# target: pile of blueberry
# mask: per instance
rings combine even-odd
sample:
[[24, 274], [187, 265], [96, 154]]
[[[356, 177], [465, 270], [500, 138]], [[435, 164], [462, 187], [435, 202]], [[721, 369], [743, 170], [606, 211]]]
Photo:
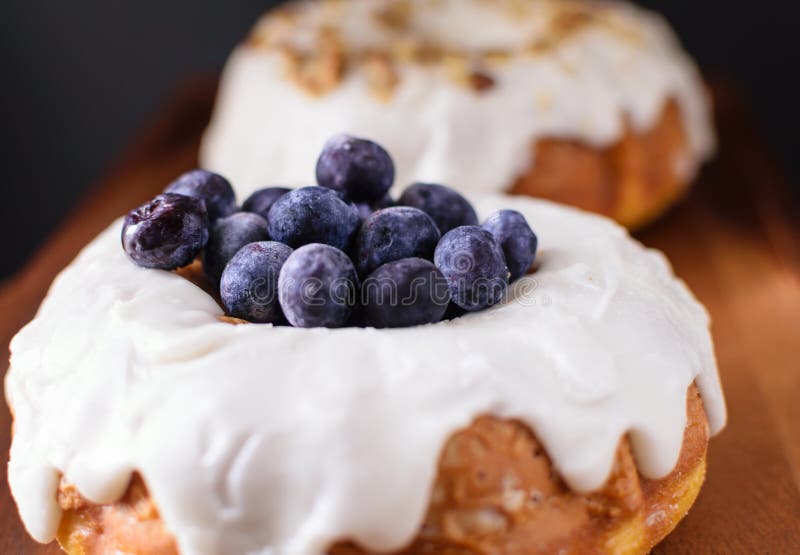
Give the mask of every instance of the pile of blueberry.
[[159, 196], [126, 215], [121, 238], [125, 253], [139, 266], [170, 271], [190, 264], [201, 255], [204, 275], [219, 290], [222, 303], [230, 316], [254, 322], [284, 324], [300, 327], [340, 327], [344, 326], [403, 327], [432, 323], [466, 312], [478, 311], [502, 301], [509, 283], [530, 270], [537, 250], [537, 238], [520, 212], [501, 209], [480, 225], [475, 211], [465, 197], [442, 185], [416, 183], [407, 188], [396, 202], [388, 194], [394, 180], [394, 164], [388, 153], [374, 142], [340, 134], [326, 144], [316, 166], [318, 185], [293, 190], [275, 187], [257, 190], [238, 208], [232, 186], [223, 176], [197, 169], [181, 176]]

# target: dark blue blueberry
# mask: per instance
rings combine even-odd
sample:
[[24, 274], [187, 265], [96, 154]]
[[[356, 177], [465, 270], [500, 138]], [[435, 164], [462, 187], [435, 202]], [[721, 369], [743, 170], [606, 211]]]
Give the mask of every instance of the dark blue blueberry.
[[259, 215], [266, 220], [270, 209], [275, 202], [282, 196], [290, 191], [290, 188], [278, 187], [270, 187], [258, 190], [249, 196], [242, 206], [242, 211], [254, 213]]
[[364, 314], [364, 308], [362, 304], [356, 303], [353, 308], [350, 318], [344, 327], [354, 327], [363, 328], [367, 327]]
[[348, 248], [359, 225], [359, 219], [355, 210], [331, 190], [320, 187], [307, 187], [291, 191], [278, 199], [273, 205], [268, 215], [269, 233], [271, 238], [295, 248], [312, 243], [323, 243], [344, 250]]
[[511, 281], [523, 276], [531, 267], [535, 259], [538, 243], [537, 237], [522, 214], [513, 210], [500, 210], [489, 217], [483, 225], [483, 228], [490, 232], [500, 244], [503, 250], [510, 274]]
[[355, 257], [360, 275], [368, 274], [383, 264], [404, 258], [417, 257], [431, 260], [437, 244], [441, 236], [435, 223], [427, 214], [415, 208], [403, 206], [397, 206], [380, 210], [372, 214], [363, 224], [356, 238], [355, 249]]
[[448, 306], [442, 319], [445, 320], [452, 320], [460, 317], [468, 313], [462, 308], [451, 301]]
[[459, 226], [470, 226], [478, 224], [477, 214], [469, 202], [461, 195], [455, 191], [442, 185], [418, 183], [407, 188], [398, 201], [398, 205], [411, 206], [417, 208], [427, 213], [435, 221], [442, 235]]
[[374, 211], [371, 205], [367, 203], [350, 203], [350, 205], [357, 214], [358, 218], [362, 222], [371, 216]]
[[358, 213], [359, 217], [362, 222], [368, 218], [375, 211], [394, 206], [394, 201], [388, 192], [382, 199], [375, 203], [357, 202], [351, 203]]
[[212, 223], [219, 218], [223, 218], [236, 212], [236, 195], [227, 179], [214, 173], [204, 170], [193, 170], [184, 174], [167, 186], [164, 193], [174, 193], [200, 199], [206, 203], [206, 210], [208, 210], [208, 217]]
[[419, 258], [406, 258], [383, 265], [369, 275], [362, 285], [363, 314], [367, 325], [378, 328], [408, 327], [433, 323], [440, 321], [444, 315], [450, 301], [450, 292], [447, 281], [432, 262]]
[[226, 266], [220, 281], [220, 293], [222, 301], [229, 315], [256, 323], [278, 323], [284, 319], [278, 300], [278, 279], [281, 268], [292, 252], [292, 249], [281, 243], [266, 241], [247, 244], [238, 251]]
[[175, 194], [161, 194], [151, 201], [130, 212], [125, 218], [121, 236], [123, 248], [129, 257], [138, 265], [143, 267], [170, 270], [185, 266], [191, 263], [205, 246], [209, 238], [209, 219], [203, 202], [187, 196]]
[[264, 219], [254, 213], [240, 212], [218, 220], [212, 226], [209, 240], [203, 254], [203, 261], [204, 271], [209, 280], [214, 284], [218, 284], [224, 268], [233, 257], [241, 248], [250, 243], [268, 240], [267, 223]]
[[303, 246], [292, 253], [284, 265], [279, 276], [279, 296], [280, 304], [285, 316], [291, 325], [304, 328], [321, 327], [342, 327], [348, 322], [357, 299], [358, 281], [355, 269], [350, 259], [344, 252], [329, 245], [316, 243]]
[[358, 202], [374, 202], [382, 198], [392, 186], [395, 173], [394, 164], [389, 154], [379, 145], [371, 141], [342, 134], [333, 137], [325, 145], [317, 163], [316, 172], [318, 185], [337, 191], [348, 200]]
[[377, 210], [391, 207], [397, 205], [389, 192], [380, 199], [376, 202], [372, 204], [373, 210]]
[[492, 234], [478, 226], [463, 226], [453, 229], [444, 235], [436, 248], [434, 259], [435, 263], [447, 280], [451, 293], [453, 302], [467, 311], [477, 311], [496, 304], [503, 299], [508, 286], [509, 274], [502, 248]]

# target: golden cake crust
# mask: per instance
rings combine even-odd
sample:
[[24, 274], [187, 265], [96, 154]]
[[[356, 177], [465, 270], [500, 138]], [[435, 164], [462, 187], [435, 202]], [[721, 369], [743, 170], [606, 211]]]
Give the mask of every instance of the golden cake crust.
[[622, 140], [603, 150], [577, 141], [560, 139], [541, 139], [533, 146], [536, 162], [531, 170], [520, 177], [511, 189], [512, 193], [548, 199], [575, 206], [611, 217], [629, 228], [641, 227], [656, 218], [685, 193], [690, 184], [681, 173], [681, 163], [688, 155], [688, 141], [677, 102], [671, 100], [664, 108], [656, 124], [647, 132], [637, 133], [628, 125]]
[[[554, 470], [551, 461], [531, 431], [519, 421], [483, 416], [450, 438], [442, 452], [429, 508], [422, 529], [411, 545], [397, 555], [471, 555], [553, 553], [599, 553], [632, 554], [646, 553], [675, 527], [694, 502], [705, 475], [705, 457], [708, 440], [708, 424], [698, 390], [693, 384], [687, 393], [687, 424], [680, 458], [674, 470], [665, 478], [650, 481], [638, 474], [627, 437], [621, 440], [611, 476], [600, 490], [586, 495], [572, 492]], [[58, 535], [59, 543], [69, 555], [99, 555], [109, 553], [124, 553], [134, 555], [178, 555], [174, 539], [166, 529], [140, 475], [135, 475], [123, 499], [111, 505], [94, 505], [85, 500], [73, 486], [62, 480], [58, 500], [64, 512]], [[331, 547], [329, 555], [361, 555], [368, 553], [351, 543], [343, 542]]]

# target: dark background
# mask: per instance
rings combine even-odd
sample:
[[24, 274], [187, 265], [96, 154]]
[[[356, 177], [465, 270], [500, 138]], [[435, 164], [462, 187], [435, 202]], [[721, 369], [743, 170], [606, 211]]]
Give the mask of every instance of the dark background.
[[[93, 0], [57, 1], [3, 0], [0, 18], [3, 64], [0, 91], [0, 120], [2, 127], [2, 196], [0, 200], [0, 235], [4, 249], [0, 258], [0, 279], [10, 276], [41, 243], [126, 144], [141, 123], [180, 81], [195, 74], [217, 72], [234, 46], [264, 9], [279, 2], [264, 0], [240, 0], [236, 2], [189, 0]], [[785, 170], [800, 184], [800, 162], [794, 154], [800, 88], [796, 73], [800, 67], [797, 22], [793, 2], [778, 0], [751, 2], [696, 0], [643, 0], [639, 3], [665, 13], [708, 75], [728, 79], [739, 85], [762, 131]]]

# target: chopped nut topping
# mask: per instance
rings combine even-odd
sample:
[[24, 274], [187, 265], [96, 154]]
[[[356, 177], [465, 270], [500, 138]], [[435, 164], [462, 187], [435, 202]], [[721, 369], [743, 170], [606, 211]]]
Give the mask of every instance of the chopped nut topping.
[[526, 46], [523, 50], [524, 53], [534, 56], [540, 56], [545, 54], [552, 50], [557, 46], [557, 42], [549, 38], [544, 38], [533, 42]]
[[403, 30], [407, 29], [412, 15], [412, 8], [411, 3], [407, 0], [400, 0], [389, 4], [374, 13], [374, 17], [379, 23], [392, 30]]
[[473, 90], [477, 92], [481, 93], [485, 92], [494, 87], [495, 81], [489, 76], [483, 73], [473, 72], [469, 78], [470, 85]]
[[507, 51], [501, 50], [490, 50], [482, 54], [482, 59], [484, 63], [497, 65], [502, 64], [508, 62], [511, 58], [511, 53]]
[[291, 35], [297, 24], [298, 16], [298, 5], [292, 3], [288, 3], [273, 9], [265, 19], [263, 23], [257, 26], [248, 38], [247, 43], [250, 47], [255, 48], [273, 49], [278, 47], [283, 39]]
[[556, 34], [559, 38], [563, 38], [580, 30], [591, 23], [595, 20], [594, 15], [588, 11], [575, 9], [574, 11], [564, 10], [555, 17], [551, 23], [552, 32]]
[[282, 51], [288, 76], [299, 86], [308, 93], [315, 96], [322, 95], [331, 91], [339, 84], [344, 74], [345, 58], [340, 37], [337, 30], [333, 28], [326, 28], [321, 30], [317, 39], [317, 45], [313, 53], [303, 53], [285, 47]]
[[440, 45], [428, 42], [426, 43], [420, 43], [415, 53], [415, 61], [422, 65], [436, 65], [440, 63], [445, 59], [447, 54], [445, 49]]
[[450, 79], [461, 85], [470, 86], [470, 76], [471, 72], [469, 66], [470, 62], [467, 55], [451, 53], [444, 57], [444, 64], [446, 72]]
[[384, 54], [370, 54], [365, 61], [364, 68], [369, 85], [371, 91], [376, 98], [383, 101], [389, 100], [393, 94], [395, 89], [399, 82], [399, 78], [390, 57]]
[[[642, 42], [637, 29], [600, 4], [578, 1], [484, 0], [487, 9], [502, 11], [512, 24], [529, 22], [535, 17], [541, 20], [526, 46], [508, 49], [492, 48], [482, 51], [452, 50], [417, 31], [415, 18], [425, 14], [416, 13], [420, 8], [409, 0], [396, 0], [381, 2], [368, 15], [388, 39], [379, 54], [374, 53], [375, 46], [349, 45], [341, 36], [337, 24], [348, 15], [348, 3], [342, 0], [324, 0], [309, 4], [290, 3], [271, 12], [248, 39], [250, 47], [275, 50], [283, 54], [288, 77], [310, 95], [319, 96], [332, 91], [340, 84], [348, 71], [364, 71], [370, 91], [379, 100], [389, 100], [401, 83], [399, 63], [443, 67], [446, 75], [459, 85], [479, 93], [490, 90], [497, 83], [487, 72], [475, 70], [504, 63], [521, 54], [539, 56], [552, 52], [564, 41], [590, 27], [602, 27], [626, 40]], [[422, 6], [433, 8], [439, 4], [436, 0], [430, 0]]]
[[398, 61], [408, 63], [414, 61], [418, 55], [419, 43], [410, 37], [402, 37], [395, 41], [391, 46], [391, 56]]

